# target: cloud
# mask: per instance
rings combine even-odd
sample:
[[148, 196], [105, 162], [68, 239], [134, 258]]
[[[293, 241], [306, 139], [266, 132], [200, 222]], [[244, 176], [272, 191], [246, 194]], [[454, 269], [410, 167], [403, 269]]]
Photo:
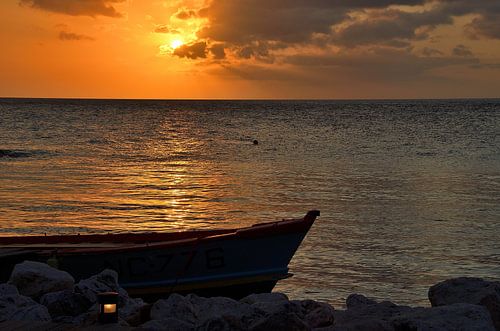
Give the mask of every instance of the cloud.
[[453, 25], [455, 17], [470, 15], [476, 15], [475, 19], [468, 25], [469, 35], [475, 38], [500, 38], [500, 2], [490, 0], [301, 0], [248, 0], [244, 1], [224, 0], [212, 0], [208, 6], [197, 11], [183, 9], [177, 13], [184, 18], [196, 15], [206, 17], [209, 23], [198, 31], [198, 37], [204, 41], [226, 43], [226, 49], [231, 49], [235, 55], [245, 59], [272, 57], [274, 52], [267, 46], [275, 44], [284, 44], [291, 48], [313, 45], [327, 47], [357, 47], [369, 45], [385, 45], [397, 48], [411, 47], [411, 42], [428, 40], [435, 29], [442, 25]]
[[214, 44], [216, 45], [212, 45], [209, 49], [210, 53], [213, 55], [214, 59], [218, 60], [225, 59], [226, 56], [224, 48], [224, 44]]
[[467, 47], [463, 45], [458, 45], [452, 50], [453, 55], [463, 57], [472, 57], [473, 55], [472, 51]]
[[465, 0], [440, 0], [439, 10], [442, 12], [452, 16], [461, 16], [469, 14], [475, 14], [476, 16], [473, 20], [467, 27], [469, 36], [474, 39], [484, 38], [491, 39], [500, 39], [500, 2], [493, 0], [477, 0], [473, 1]]
[[74, 16], [87, 16], [94, 17], [98, 16], [117, 17], [122, 17], [123, 15], [114, 8], [114, 4], [123, 2], [125, 0], [20, 0], [19, 3], [26, 6], [47, 11], [63, 14]]
[[96, 39], [86, 35], [73, 33], [64, 31], [60, 31], [59, 35], [59, 39], [63, 41], [79, 41], [83, 40], [92, 41]]
[[173, 54], [179, 57], [184, 58], [192, 59], [205, 58], [207, 57], [207, 43], [202, 41], [187, 45], [183, 45], [179, 47], [174, 50]]
[[406, 12], [399, 10], [388, 9], [383, 11], [373, 13], [366, 19], [354, 21], [341, 26], [333, 30], [332, 39], [334, 43], [350, 47], [353, 47], [366, 44], [385, 44], [394, 46], [398, 46], [395, 42], [399, 42], [400, 47], [405, 47], [409, 45], [403, 41], [420, 40], [427, 38], [430, 31], [440, 24], [453, 24], [451, 16], [431, 10], [420, 12]]
[[173, 16], [181, 20], [186, 20], [193, 17], [197, 17], [198, 15], [196, 11], [192, 10], [184, 9], [179, 9]]
[[212, 1], [208, 7], [203, 10], [203, 14], [210, 20], [210, 24], [198, 33], [200, 38], [208, 38], [213, 40], [239, 44], [255, 41], [281, 41], [291, 43], [298, 43], [309, 42], [312, 35], [316, 33], [329, 34], [332, 26], [349, 20], [348, 14], [353, 11], [377, 8], [384, 8], [390, 5], [416, 5], [423, 4], [426, 0], [380, 0], [376, 1], [364, 0], [293, 0], [289, 1], [283, 0], [249, 0], [245, 1], [223, 0]]
[[154, 30], [155, 33], [167, 33], [171, 32], [170, 28], [166, 25], [157, 25]]
[[377, 47], [368, 51], [345, 52], [334, 54], [312, 55], [300, 55], [292, 56], [287, 59], [287, 63], [309, 67], [321, 67], [325, 68], [330, 67], [350, 68], [358, 71], [367, 73], [372, 72], [391, 74], [394, 76], [406, 75], [410, 74], [415, 75], [431, 69], [445, 66], [476, 63], [478, 59], [464, 59], [445, 57], [424, 57], [416, 55], [407, 50], [400, 50], [381, 47]]
[[298, 42], [308, 40], [311, 32], [322, 32], [327, 33], [331, 24], [339, 21], [343, 18], [344, 12], [331, 10], [327, 8], [310, 6], [305, 9], [292, 4], [297, 1], [291, 1], [290, 5], [283, 3], [279, 6], [272, 1], [267, 4], [262, 1], [244, 1], [222, 0], [213, 2], [206, 10], [206, 15], [211, 23], [198, 33], [199, 38], [208, 38], [212, 40], [227, 42], [240, 45], [254, 41], [267, 40], [280, 40], [290, 42]]
[[[302, 85], [309, 84], [322, 86], [329, 83], [341, 84], [343, 76], [347, 80], [372, 81], [374, 86], [379, 82], [396, 87], [398, 82], [411, 85], [416, 80], [424, 81], [440, 75], [452, 76], [453, 72], [485, 68], [482, 61], [474, 55], [474, 50], [463, 45], [461, 39], [471, 38], [492, 39], [500, 37], [500, 2], [488, 0], [253, 0], [238, 1], [230, 0], [209, 0], [208, 5], [197, 9], [183, 9], [177, 12], [177, 19], [187, 19], [195, 16], [206, 20], [197, 32], [198, 42], [175, 49], [174, 55], [194, 60], [203, 60], [209, 57], [220, 61], [204, 62], [214, 74], [255, 81], [273, 81], [300, 80]], [[447, 32], [453, 30], [457, 46], [450, 51], [435, 43], [448, 37]], [[217, 71], [213, 66], [221, 66]], [[457, 32], [465, 26], [466, 30]]]
[[422, 55], [429, 57], [438, 56], [444, 55], [442, 54], [444, 53], [439, 50], [432, 48], [428, 47], [424, 47], [421, 53], [422, 53]]
[[480, 37], [484, 37], [490, 39], [500, 39], [500, 14], [496, 13], [497, 14], [486, 14], [475, 19], [467, 26], [469, 35], [473, 39], [479, 39]]
[[252, 81], [282, 81], [282, 82], [302, 80], [307, 78], [303, 75], [287, 68], [275, 67], [263, 65], [246, 64], [232, 65], [224, 64], [217, 68], [212, 69], [212, 73], [221, 76]]

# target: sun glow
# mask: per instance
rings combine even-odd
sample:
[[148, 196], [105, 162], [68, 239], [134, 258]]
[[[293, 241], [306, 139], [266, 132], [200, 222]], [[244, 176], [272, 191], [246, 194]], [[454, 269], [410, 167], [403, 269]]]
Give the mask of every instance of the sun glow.
[[184, 42], [182, 40], [178, 39], [174, 39], [170, 44], [171, 48], [175, 50], [176, 49], [184, 44]]

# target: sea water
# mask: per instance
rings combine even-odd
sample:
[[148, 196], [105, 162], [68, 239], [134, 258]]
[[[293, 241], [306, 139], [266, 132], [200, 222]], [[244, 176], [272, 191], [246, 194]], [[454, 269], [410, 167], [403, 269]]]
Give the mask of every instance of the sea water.
[[280, 282], [276, 288], [294, 298], [308, 298], [328, 301], [339, 308], [349, 293], [359, 292], [377, 299], [389, 299], [401, 304], [427, 304], [427, 290], [430, 285], [450, 277], [473, 276], [500, 279], [500, 100], [308, 101], [193, 101], [0, 99], [0, 235], [16, 235], [162, 231], [241, 227], [264, 221], [301, 217], [309, 210], [318, 209], [322, 212], [289, 265], [294, 277]]

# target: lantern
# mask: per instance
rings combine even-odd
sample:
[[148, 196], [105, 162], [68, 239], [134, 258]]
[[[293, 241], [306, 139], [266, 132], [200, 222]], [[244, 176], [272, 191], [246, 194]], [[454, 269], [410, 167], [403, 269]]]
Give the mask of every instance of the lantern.
[[118, 323], [118, 311], [117, 307], [118, 299], [118, 292], [106, 292], [98, 294], [99, 314], [99, 322], [104, 324], [107, 323]]

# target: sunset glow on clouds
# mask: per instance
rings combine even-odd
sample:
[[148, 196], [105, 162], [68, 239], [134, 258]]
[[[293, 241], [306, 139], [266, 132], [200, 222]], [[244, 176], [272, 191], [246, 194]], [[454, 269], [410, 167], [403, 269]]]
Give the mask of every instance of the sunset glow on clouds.
[[1, 26], [0, 39], [4, 50], [0, 56], [1, 81], [0, 92], [2, 96], [154, 98], [336, 98], [497, 97], [500, 83], [500, 2], [489, 0], [311, 0], [180, 0], [176, 1], [116, 0], [7, 0], [0, 3]]

